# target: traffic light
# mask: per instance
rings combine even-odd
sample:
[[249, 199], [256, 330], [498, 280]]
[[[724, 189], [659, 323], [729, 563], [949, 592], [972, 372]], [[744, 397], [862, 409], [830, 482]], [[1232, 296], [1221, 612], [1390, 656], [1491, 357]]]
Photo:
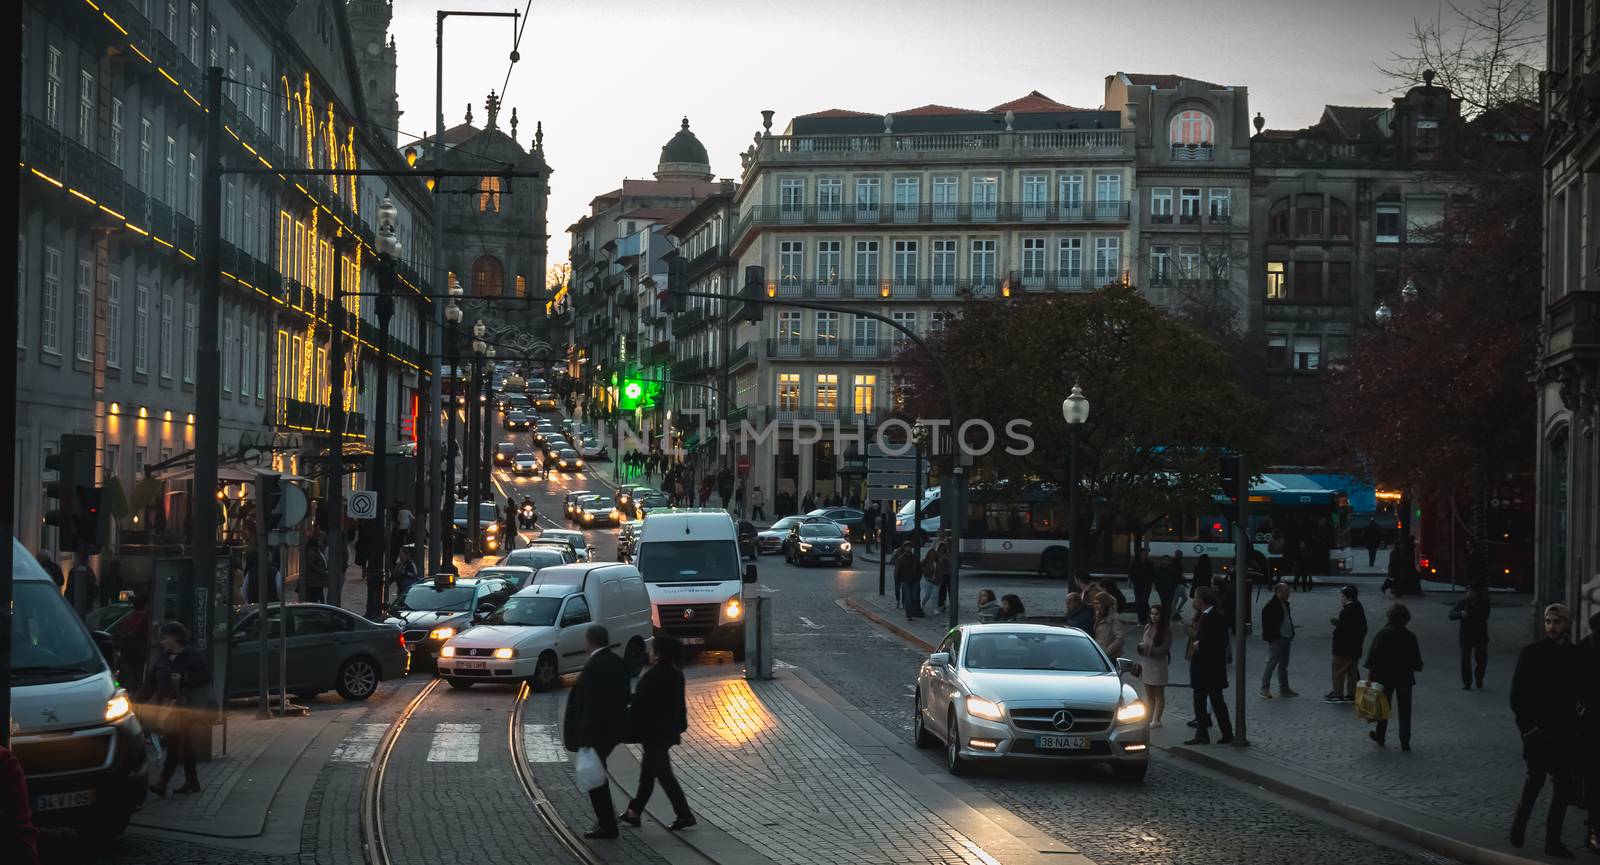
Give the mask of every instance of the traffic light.
[[75, 522], [74, 532], [76, 542], [91, 553], [98, 553], [101, 542], [101, 509], [103, 489], [97, 487], [85, 486], [78, 489], [77, 511], [74, 516]]
[[[65, 434], [60, 437], [58, 452], [45, 458], [45, 470], [57, 472], [57, 479], [46, 484], [46, 496], [56, 500], [56, 507], [45, 512], [44, 523], [58, 528], [57, 545], [61, 551], [77, 551], [81, 544], [91, 544], [97, 541], [99, 497], [93, 483], [95, 438], [89, 435]], [[83, 510], [86, 498], [92, 498], [96, 520], [88, 537], [79, 537], [86, 524]], [[86, 491], [93, 495], [84, 496]]]
[[740, 296], [744, 302], [743, 313], [744, 320], [749, 323], [758, 324], [764, 319], [765, 268], [756, 264], [745, 268], [745, 281]]
[[688, 291], [686, 263], [681, 254], [675, 251], [665, 258], [668, 269], [667, 284], [664, 293], [658, 293], [658, 299], [662, 300], [663, 307], [668, 314], [675, 315], [685, 312], [687, 307], [687, 299], [683, 292]]
[[1221, 456], [1219, 464], [1219, 477], [1218, 482], [1223, 494], [1232, 502], [1238, 503], [1241, 478], [1241, 457], [1237, 454], [1229, 454]]
[[264, 538], [268, 533], [284, 530], [285, 520], [283, 482], [280, 474], [272, 472], [259, 473], [256, 480], [256, 499], [259, 534]]

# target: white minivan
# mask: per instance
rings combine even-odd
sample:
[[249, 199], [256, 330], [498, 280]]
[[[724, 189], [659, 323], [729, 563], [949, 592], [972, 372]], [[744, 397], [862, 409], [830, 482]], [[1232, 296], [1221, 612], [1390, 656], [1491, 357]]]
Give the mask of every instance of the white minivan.
[[681, 640], [688, 649], [729, 649], [737, 662], [745, 659], [745, 621], [744, 584], [756, 582], [755, 565], [742, 565], [735, 522], [726, 511], [715, 509], [676, 509], [650, 512], [642, 523], [632, 557], [648, 590], [653, 609], [655, 633]]
[[632, 676], [638, 673], [648, 658], [653, 640], [650, 612], [650, 600], [638, 570], [631, 565], [614, 563], [582, 563], [545, 567], [531, 577], [531, 581], [497, 608], [486, 605], [474, 613], [473, 624], [445, 642], [438, 659], [438, 674], [454, 687], [466, 688], [477, 682], [514, 682], [526, 679], [536, 691], [553, 688], [560, 676], [579, 672], [589, 658], [585, 632], [593, 623], [606, 626], [613, 649], [623, 657]]
[[73, 826], [102, 838], [120, 835], [145, 798], [148, 782], [144, 738], [127, 692], [118, 686], [101, 647], [30, 552], [13, 539], [14, 592], [11, 647], [11, 748], [23, 767], [35, 824], [42, 826]]

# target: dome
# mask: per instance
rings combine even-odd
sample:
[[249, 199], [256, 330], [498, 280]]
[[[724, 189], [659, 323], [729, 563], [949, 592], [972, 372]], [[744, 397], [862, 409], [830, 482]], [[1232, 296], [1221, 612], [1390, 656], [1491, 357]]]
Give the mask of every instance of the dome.
[[706, 149], [689, 128], [689, 120], [684, 116], [680, 130], [661, 148], [661, 155], [655, 175], [659, 179], [679, 179], [710, 180], [712, 176]]

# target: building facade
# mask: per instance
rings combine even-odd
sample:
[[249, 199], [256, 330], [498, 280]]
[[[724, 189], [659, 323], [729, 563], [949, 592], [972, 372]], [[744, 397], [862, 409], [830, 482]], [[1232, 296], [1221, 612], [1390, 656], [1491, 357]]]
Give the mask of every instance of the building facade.
[[1545, 281], [1537, 384], [1539, 406], [1537, 498], [1536, 603], [1566, 602], [1578, 613], [1578, 629], [1586, 629], [1588, 618], [1600, 605], [1600, 428], [1600, 118], [1600, 5], [1593, 0], [1558, 0], [1550, 4], [1544, 101], [1546, 135], [1545, 180]]
[[[291, 10], [253, 0], [27, 3], [22, 7], [22, 138], [16, 359], [19, 385], [14, 447], [19, 477], [44, 478], [43, 462], [63, 433], [91, 433], [98, 439], [100, 479], [123, 490], [130, 506], [117, 513], [116, 527], [158, 539], [185, 539], [190, 490], [183, 465], [194, 444], [197, 289], [202, 171], [204, 67], [225, 69], [223, 163], [232, 167], [347, 168], [403, 165], [391, 146], [370, 135], [343, 2], [300, 3]], [[281, 177], [270, 173], [224, 175], [220, 310], [222, 479], [237, 478], [254, 459], [297, 473], [336, 436], [329, 427], [330, 373], [342, 366], [327, 354], [333, 275], [339, 267], [347, 292], [376, 292], [380, 275], [375, 232], [379, 201], [393, 199], [404, 249], [395, 271], [399, 296], [425, 291], [431, 216], [422, 186], [406, 179]], [[370, 298], [349, 297], [346, 305], [356, 317], [344, 370], [350, 424], [338, 435], [359, 449], [373, 429], [378, 326]], [[391, 324], [389, 440], [396, 440], [422, 383], [418, 304], [401, 302]], [[31, 549], [54, 547], [42, 523], [43, 487], [18, 488], [18, 535]]]
[[[741, 323], [728, 319], [729, 300], [688, 296], [681, 311], [670, 316], [671, 340], [656, 343], [639, 364], [652, 375], [670, 380], [669, 403], [685, 435], [684, 446], [702, 474], [730, 453], [717, 438], [725, 409], [738, 404], [731, 375], [734, 368], [749, 361], [748, 344], [741, 351], [734, 348]], [[705, 199], [667, 230], [667, 234], [683, 264], [679, 277], [688, 291], [727, 298], [738, 286], [736, 263], [725, 242], [733, 222], [733, 202], [737, 187], [733, 180], [723, 180], [718, 192]], [[736, 426], [743, 415], [730, 415], [727, 420]]]
[[738, 218], [728, 237], [729, 254], [741, 267], [763, 266], [769, 296], [829, 304], [844, 312], [771, 306], [760, 326], [742, 326], [734, 338], [736, 407], [755, 429], [736, 445], [751, 458], [751, 483], [776, 502], [778, 496], [850, 497], [833, 434], [814, 436], [812, 424], [871, 432], [902, 405], [893, 359], [910, 344], [897, 328], [851, 310], [871, 311], [918, 335], [939, 328], [959, 303], [977, 303], [1025, 292], [1081, 291], [1129, 279], [1136, 242], [1135, 133], [1119, 110], [1083, 110], [1064, 105], [1035, 92], [984, 111], [930, 105], [885, 115], [835, 109], [796, 117], [780, 136], [766, 126], [743, 156], [743, 178], [733, 203]]

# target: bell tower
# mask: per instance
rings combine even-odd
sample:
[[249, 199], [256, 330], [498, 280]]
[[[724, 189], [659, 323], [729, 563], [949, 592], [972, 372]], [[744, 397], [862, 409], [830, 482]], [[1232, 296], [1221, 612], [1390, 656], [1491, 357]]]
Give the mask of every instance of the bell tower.
[[398, 144], [399, 111], [396, 86], [397, 55], [394, 41], [388, 32], [393, 12], [393, 0], [355, 0], [347, 5], [347, 13], [358, 67], [362, 80], [358, 83], [362, 90], [375, 136], [385, 141]]

